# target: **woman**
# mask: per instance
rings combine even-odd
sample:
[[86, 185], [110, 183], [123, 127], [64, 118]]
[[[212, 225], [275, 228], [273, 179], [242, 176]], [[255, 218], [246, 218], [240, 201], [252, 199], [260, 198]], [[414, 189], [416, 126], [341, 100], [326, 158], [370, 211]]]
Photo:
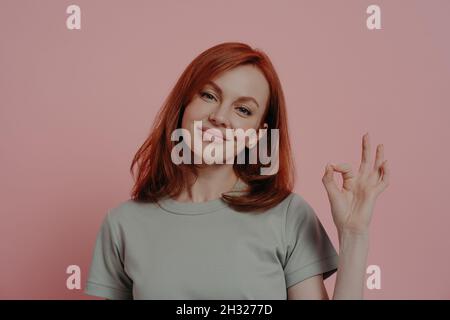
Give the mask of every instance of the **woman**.
[[[370, 146], [368, 133], [363, 136], [361, 165], [356, 175], [347, 163], [326, 166], [322, 181], [326, 189], [339, 238], [339, 256], [311, 206], [299, 195], [293, 193], [293, 170], [288, 134], [286, 108], [280, 81], [268, 57], [262, 52], [241, 43], [223, 43], [206, 50], [193, 60], [180, 77], [157, 117], [150, 135], [134, 157], [130, 170], [137, 166], [137, 175], [131, 198], [108, 212], [99, 231], [85, 293], [112, 299], [329, 299], [323, 281], [337, 271], [333, 299], [362, 299], [368, 248], [369, 225], [376, 198], [388, 185], [389, 171], [383, 156], [383, 145], [378, 146], [374, 166], [370, 166]], [[228, 131], [239, 130], [261, 133], [244, 138], [244, 145], [235, 142], [231, 147], [215, 148], [237, 140], [237, 135], [228, 135]], [[257, 162], [249, 160], [264, 140], [272, 163], [263, 162], [261, 153], [256, 153]], [[333, 178], [334, 170], [343, 175], [343, 189], [339, 190]], [[270, 174], [262, 174], [273, 162], [277, 164]], [[243, 154], [244, 163], [235, 160]], [[185, 161], [173, 160], [180, 155]], [[182, 130], [183, 135], [177, 135], [175, 130]], [[273, 137], [267, 130], [277, 133]], [[193, 141], [200, 136], [200, 143]]]

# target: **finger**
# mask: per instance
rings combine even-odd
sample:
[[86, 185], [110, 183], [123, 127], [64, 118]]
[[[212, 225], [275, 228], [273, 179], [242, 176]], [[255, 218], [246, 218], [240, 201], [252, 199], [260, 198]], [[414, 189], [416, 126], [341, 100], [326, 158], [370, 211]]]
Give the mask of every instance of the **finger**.
[[359, 170], [359, 172], [362, 172], [367, 170], [369, 166], [370, 156], [370, 143], [369, 134], [368, 132], [363, 136], [362, 141], [362, 151], [361, 164]]
[[385, 145], [381, 144], [377, 146], [375, 163], [374, 165], [374, 169], [375, 171], [379, 171], [380, 168], [384, 161], [384, 146]]
[[380, 168], [381, 169], [383, 173], [381, 179], [381, 181], [378, 186], [377, 189], [378, 194], [382, 192], [388, 187], [390, 178], [390, 170], [387, 159], [382, 164]]
[[383, 183], [387, 185], [389, 184], [390, 176], [390, 170], [387, 159], [386, 162], [385, 160], [382, 167], [383, 169], [383, 175], [382, 179]]
[[343, 188], [347, 190], [351, 190], [353, 186], [354, 181], [354, 177], [355, 177], [350, 164], [346, 163], [340, 163], [342, 164], [334, 165], [334, 170], [341, 173], [343, 178]]
[[326, 166], [324, 175], [322, 179], [322, 181], [327, 191], [328, 195], [331, 198], [335, 193], [336, 195], [339, 191], [340, 192], [338, 187], [334, 179], [334, 170], [331, 164], [328, 163]]

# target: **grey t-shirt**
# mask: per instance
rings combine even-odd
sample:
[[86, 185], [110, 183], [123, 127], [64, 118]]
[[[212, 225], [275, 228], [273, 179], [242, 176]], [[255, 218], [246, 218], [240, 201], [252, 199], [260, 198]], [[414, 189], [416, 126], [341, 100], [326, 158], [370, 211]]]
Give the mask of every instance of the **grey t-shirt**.
[[258, 214], [236, 212], [220, 199], [199, 203], [180, 202], [167, 198], [158, 204], [136, 202], [131, 199], [121, 203], [106, 214], [97, 236], [90, 269], [84, 293], [111, 299], [287, 299], [287, 288], [314, 275], [323, 274], [325, 279], [338, 270], [338, 256], [323, 227], [311, 206], [299, 195], [292, 193], [274, 208]]

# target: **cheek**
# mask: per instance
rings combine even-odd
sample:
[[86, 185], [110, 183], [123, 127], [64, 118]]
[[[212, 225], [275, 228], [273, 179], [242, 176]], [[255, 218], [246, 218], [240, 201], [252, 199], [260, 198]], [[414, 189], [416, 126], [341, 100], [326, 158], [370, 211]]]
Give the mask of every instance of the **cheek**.
[[234, 120], [233, 122], [232, 120], [232, 127], [236, 129], [242, 129], [244, 130], [253, 129], [257, 130], [259, 128], [260, 118], [260, 117], [243, 118], [238, 116], [236, 116]]
[[232, 120], [231, 122], [233, 127], [237, 129], [241, 129], [245, 130], [252, 129], [258, 130], [260, 127], [263, 116], [264, 110], [255, 110], [257, 111], [253, 111], [252, 115], [248, 117], [242, 117], [237, 114], [234, 115]]
[[184, 112], [182, 122], [182, 126], [183, 128], [187, 128], [195, 121], [203, 120], [208, 117], [207, 108], [201, 103], [191, 102], [186, 108]]

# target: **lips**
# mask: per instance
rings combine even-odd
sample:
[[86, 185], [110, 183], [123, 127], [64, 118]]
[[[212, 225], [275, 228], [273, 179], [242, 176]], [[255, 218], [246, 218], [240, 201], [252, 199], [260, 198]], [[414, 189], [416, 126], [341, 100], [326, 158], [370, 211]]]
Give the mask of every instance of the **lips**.
[[226, 140], [226, 135], [220, 130], [215, 128], [203, 127], [201, 128], [203, 136], [203, 137], [209, 141], [213, 141], [211, 140], [214, 139], [214, 141], [221, 141], [228, 140], [227, 138]]

